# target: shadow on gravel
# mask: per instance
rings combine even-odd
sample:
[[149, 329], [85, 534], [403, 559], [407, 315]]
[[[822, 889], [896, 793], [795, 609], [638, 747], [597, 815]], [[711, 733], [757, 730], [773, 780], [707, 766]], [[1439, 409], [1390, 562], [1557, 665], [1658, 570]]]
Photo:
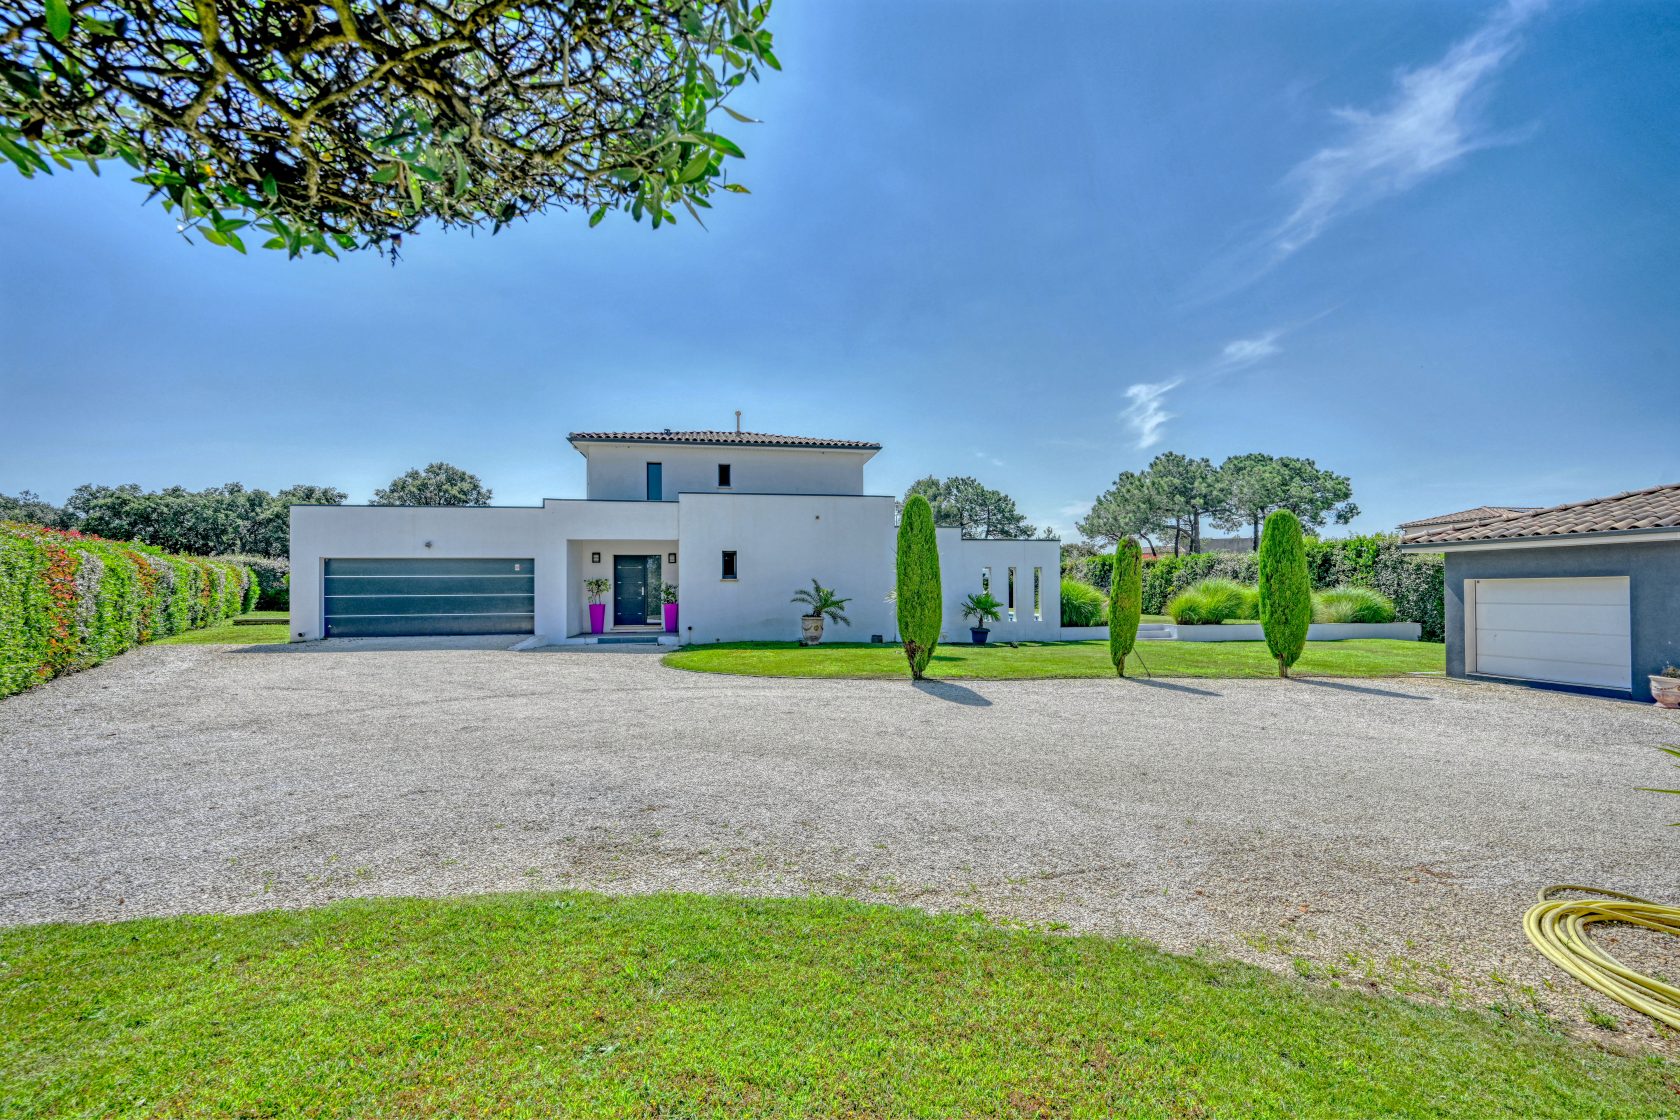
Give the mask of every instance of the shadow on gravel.
[[952, 682], [923, 680], [912, 684], [915, 689], [935, 698], [966, 706], [984, 707], [991, 706], [991, 701], [970, 689]]
[[1315, 687], [1401, 699], [1431, 701], [1432, 697], [1389, 690], [1322, 679], [1297, 677], [1292, 679], [1297, 683]]
[[1218, 698], [1224, 694], [1211, 690], [1152, 678], [1126, 677], [1126, 681], [1143, 687]]

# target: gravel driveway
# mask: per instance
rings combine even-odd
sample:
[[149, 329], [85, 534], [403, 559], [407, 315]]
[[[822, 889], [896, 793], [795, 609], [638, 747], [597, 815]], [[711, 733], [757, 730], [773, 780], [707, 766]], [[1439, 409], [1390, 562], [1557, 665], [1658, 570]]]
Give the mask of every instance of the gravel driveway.
[[[497, 642], [346, 641], [295, 647], [150, 647], [0, 702], [0, 923], [20, 923], [302, 906], [353, 895], [434, 895], [532, 887], [837, 894], [1148, 938], [1176, 951], [1202, 947], [1317, 979], [1548, 1013], [1582, 1031], [1583, 992], [1527, 948], [1519, 917], [1540, 884], [1595, 882], [1668, 899], [1680, 892], [1680, 800], [1633, 790], [1676, 782], [1655, 743], [1680, 742], [1680, 717], [1627, 703], [1437, 679], [1359, 681], [1063, 681], [950, 684], [733, 678], [676, 672], [642, 651], [504, 651]], [[1649, 1039], [1649, 1029], [1617, 1009], [1622, 1039]], [[1622, 937], [1635, 960], [1655, 949]]]

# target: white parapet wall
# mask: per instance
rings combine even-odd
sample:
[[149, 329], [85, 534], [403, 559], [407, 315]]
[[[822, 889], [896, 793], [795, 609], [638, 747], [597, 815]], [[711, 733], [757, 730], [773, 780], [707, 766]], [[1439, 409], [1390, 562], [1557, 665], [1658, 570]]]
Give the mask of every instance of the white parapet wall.
[[[1325, 624], [1310, 624], [1306, 640], [1313, 641], [1331, 641], [1361, 639], [1421, 640], [1421, 624], [1414, 622], [1395, 622], [1383, 624], [1335, 623]], [[1262, 625], [1255, 623], [1224, 623], [1211, 625], [1176, 625], [1177, 640], [1203, 642], [1265, 641]]]
[[[963, 539], [959, 528], [939, 528], [936, 533], [940, 559], [943, 606], [942, 642], [968, 643], [972, 620], [963, 618], [962, 605], [969, 595], [988, 590], [1001, 605], [1002, 619], [989, 624], [989, 642], [1026, 641], [1053, 641], [1061, 639], [1060, 610], [1060, 541], [1051, 540]], [[1011, 606], [1011, 580], [1013, 575], [1013, 610]]]

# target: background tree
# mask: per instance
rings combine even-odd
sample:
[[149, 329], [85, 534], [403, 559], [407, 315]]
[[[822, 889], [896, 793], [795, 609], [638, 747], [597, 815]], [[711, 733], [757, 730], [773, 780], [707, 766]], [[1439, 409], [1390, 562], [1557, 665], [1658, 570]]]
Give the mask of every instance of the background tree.
[[1153, 540], [1168, 531], [1169, 526], [1147, 475], [1125, 470], [1116, 479], [1113, 485], [1096, 499], [1089, 514], [1075, 525], [1084, 537], [1111, 545], [1132, 537], [1143, 538], [1153, 554], [1156, 550]]
[[0, 152], [26, 176], [117, 158], [126, 163], [176, 217], [180, 230], [244, 252], [244, 234], [260, 232], [267, 248], [328, 253], [369, 246], [391, 251], [425, 219], [450, 227], [500, 227], [552, 207], [586, 209], [592, 225], [614, 208], [661, 225], [680, 205], [696, 218], [715, 189], [745, 190], [725, 179], [724, 160], [744, 153], [712, 128], [715, 111], [749, 121], [723, 104], [730, 93], [765, 68], [780, 69], [766, 28], [769, 0], [442, 0], [421, 4], [360, 0], [158, 4], [145, 0], [46, 0], [0, 6]]
[[178, 486], [154, 492], [144, 491], [136, 484], [105, 486], [85, 484], [74, 490], [62, 513], [62, 526], [117, 540], [138, 540], [170, 551], [200, 555], [243, 555], [284, 558], [289, 552], [289, 506], [293, 503], [342, 504], [347, 494], [335, 488], [300, 484], [272, 495], [262, 489], [248, 489], [238, 482], [194, 492]]
[[1320, 530], [1332, 517], [1337, 524], [1346, 524], [1359, 514], [1359, 507], [1351, 501], [1352, 491], [1349, 478], [1317, 467], [1313, 459], [1271, 456], [1259, 452], [1229, 457], [1219, 468], [1218, 474], [1226, 496], [1225, 508], [1215, 522], [1226, 531], [1250, 528], [1254, 547], [1258, 549], [1260, 524], [1275, 509], [1290, 509], [1305, 526]]
[[375, 490], [372, 505], [446, 506], [484, 506], [490, 503], [492, 492], [478, 477], [460, 468], [444, 462], [434, 462], [421, 469], [413, 469], [392, 481], [387, 487]]
[[956, 476], [942, 480], [931, 475], [912, 483], [906, 493], [906, 503], [911, 496], [921, 496], [929, 502], [937, 526], [960, 528], [965, 539], [995, 538], [1026, 539], [1037, 535], [1038, 529], [1026, 521], [1012, 498], [1002, 492], [988, 488], [972, 477]]
[[1108, 612], [1110, 655], [1118, 676], [1125, 677], [1125, 659], [1134, 649], [1142, 611], [1142, 575], [1141, 552], [1135, 539], [1127, 538], [1118, 543], [1115, 551]]
[[1267, 516], [1257, 558], [1260, 619], [1269, 651], [1277, 659], [1280, 677], [1287, 677], [1289, 669], [1303, 653], [1312, 613], [1311, 586], [1300, 520], [1289, 510], [1278, 510]]
[[62, 524], [65, 514], [61, 508], [48, 502], [30, 490], [23, 490], [14, 496], [0, 494], [0, 521], [9, 520], [43, 525], [56, 528], [67, 527]]
[[924, 496], [913, 493], [905, 500], [897, 535], [896, 568], [896, 603], [898, 630], [914, 680], [920, 680], [935, 650], [942, 627], [942, 592], [936, 532], [932, 507]]

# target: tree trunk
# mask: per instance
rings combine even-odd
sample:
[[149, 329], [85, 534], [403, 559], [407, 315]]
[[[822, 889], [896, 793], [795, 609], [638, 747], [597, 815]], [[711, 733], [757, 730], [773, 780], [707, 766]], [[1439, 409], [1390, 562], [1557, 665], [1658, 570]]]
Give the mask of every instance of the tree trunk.
[[1258, 513], [1253, 515], [1252, 522], [1253, 529], [1252, 538], [1252, 550], [1257, 553], [1258, 549], [1260, 533], [1260, 518]]
[[1190, 552], [1193, 554], [1201, 552], [1200, 521], [1200, 513], [1192, 515], [1190, 523]]
[[1120, 655], [1116, 666], [1117, 672], [1117, 676], [1121, 678], [1125, 678], [1125, 654]]
[[1279, 677], [1287, 679], [1289, 676], [1288, 667], [1283, 658], [1279, 657], [1278, 661]]

